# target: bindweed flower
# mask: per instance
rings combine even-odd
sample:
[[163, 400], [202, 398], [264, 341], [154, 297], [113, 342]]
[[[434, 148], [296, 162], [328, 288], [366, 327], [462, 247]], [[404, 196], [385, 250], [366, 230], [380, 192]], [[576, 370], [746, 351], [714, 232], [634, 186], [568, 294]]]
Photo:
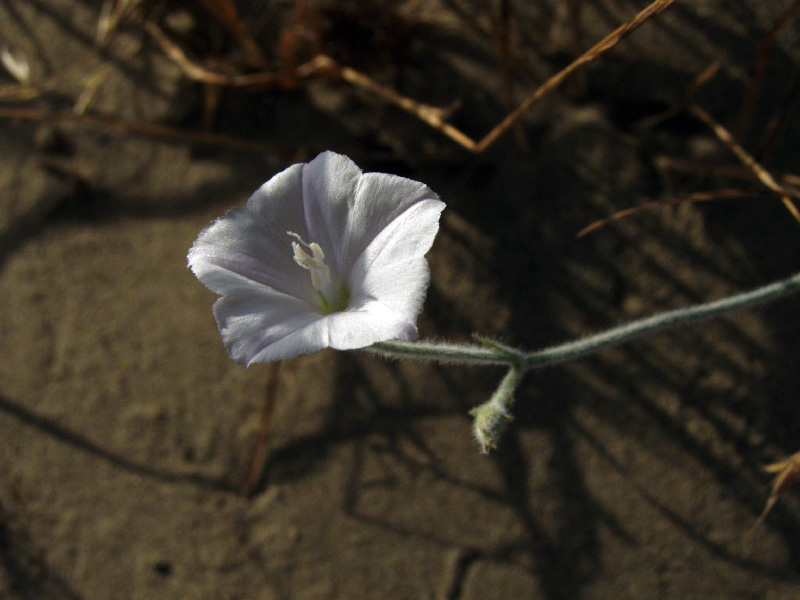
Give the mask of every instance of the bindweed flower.
[[312, 353], [326, 347], [344, 350], [363, 348], [382, 341], [416, 339], [416, 318], [422, 306], [429, 280], [429, 270], [425, 255], [434, 241], [444, 203], [424, 184], [397, 176], [378, 173], [363, 173], [348, 157], [325, 151], [309, 163], [296, 164], [274, 176], [250, 197], [245, 207], [233, 208], [202, 231], [189, 252], [188, 265], [203, 284], [221, 296], [212, 307], [223, 340], [232, 359], [245, 366]]

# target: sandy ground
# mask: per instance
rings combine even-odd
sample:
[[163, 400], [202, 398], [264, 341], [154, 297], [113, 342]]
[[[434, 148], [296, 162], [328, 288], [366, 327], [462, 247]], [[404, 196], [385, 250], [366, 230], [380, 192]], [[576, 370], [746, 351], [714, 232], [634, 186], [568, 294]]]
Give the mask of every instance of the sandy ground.
[[[239, 368], [226, 356], [210, 312], [214, 297], [186, 269], [186, 252], [202, 227], [282, 168], [325, 147], [350, 154], [364, 169], [392, 172], [425, 181], [449, 204], [431, 254], [432, 282], [420, 324], [423, 335], [464, 341], [475, 331], [532, 349], [665, 309], [719, 297], [789, 275], [798, 268], [800, 230], [776, 200], [759, 198], [674, 207], [640, 214], [576, 241], [578, 229], [619, 209], [690, 191], [731, 186], [730, 180], [666, 172], [662, 156], [718, 165], [737, 164], [700, 124], [685, 116], [641, 132], [633, 124], [680, 98], [689, 80], [715, 59], [722, 71], [697, 99], [722, 122], [735, 122], [758, 45], [783, 7], [782, 2], [684, 2], [641, 30], [538, 107], [524, 120], [527, 154], [508, 136], [481, 156], [472, 157], [412, 118], [346, 86], [320, 83], [291, 93], [224, 93], [216, 130], [280, 145], [283, 151], [265, 155], [127, 135], [81, 125], [0, 120], [0, 493], [0, 597], [12, 599], [233, 599], [416, 598], [472, 600], [492, 598], [794, 598], [800, 589], [800, 505], [790, 493], [751, 538], [745, 537], [767, 500], [770, 480], [760, 467], [799, 450], [800, 316], [797, 299], [662, 334], [529, 376], [516, 397], [516, 419], [498, 450], [484, 457], [471, 438], [468, 410], [489, 397], [502, 372], [384, 361], [368, 354], [326, 351], [282, 365], [264, 474], [251, 498], [239, 494], [256, 435], [270, 367]], [[104, 72], [91, 111], [132, 119], [198, 128], [202, 96], [136, 27], [123, 27], [107, 50], [97, 54], [92, 38], [99, 7], [63, 0], [0, 2], [0, 38], [29, 55], [35, 79], [54, 81], [52, 90], [27, 105], [69, 109], [86, 74]], [[411, 96], [440, 105], [462, 99], [453, 122], [478, 138], [505, 114], [492, 45], [453, 16], [482, 4], [447, 2], [405, 33], [402, 66], [380, 74]], [[539, 82], [575, 55], [564, 7], [543, 2], [519, 8], [518, 25], [531, 79]], [[748, 145], [752, 148], [788, 88], [798, 60], [796, 22], [779, 36]], [[646, 3], [585, 2], [584, 37], [595, 41]], [[798, 171], [796, 110], [768, 166], [776, 173]]]

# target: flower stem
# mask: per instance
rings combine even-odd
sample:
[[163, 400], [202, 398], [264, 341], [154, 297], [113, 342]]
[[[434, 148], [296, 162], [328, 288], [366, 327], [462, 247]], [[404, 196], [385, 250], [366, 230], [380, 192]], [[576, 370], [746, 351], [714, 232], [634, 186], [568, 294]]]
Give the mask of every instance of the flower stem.
[[513, 353], [501, 351], [488, 346], [480, 346], [473, 344], [460, 344], [423, 341], [395, 341], [379, 342], [367, 348], [384, 356], [394, 358], [406, 358], [455, 364], [500, 365], [505, 365], [521, 363], [525, 356], [523, 352], [517, 351]]
[[643, 336], [647, 334], [692, 322], [713, 318], [733, 311], [766, 303], [800, 292], [800, 272], [788, 278], [751, 291], [738, 294], [719, 300], [664, 312], [625, 324], [582, 339], [570, 341], [560, 345], [529, 353], [520, 350], [485, 345], [441, 343], [425, 341], [414, 342], [400, 341], [381, 342], [373, 345], [370, 349], [387, 357], [410, 358], [457, 364], [498, 364], [517, 365], [524, 370], [556, 364], [576, 359], [593, 353]]

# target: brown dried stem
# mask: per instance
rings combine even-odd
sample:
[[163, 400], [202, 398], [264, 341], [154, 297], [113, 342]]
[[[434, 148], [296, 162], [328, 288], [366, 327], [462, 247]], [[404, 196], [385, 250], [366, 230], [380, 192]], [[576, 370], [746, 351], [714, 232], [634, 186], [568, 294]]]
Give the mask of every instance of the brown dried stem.
[[210, 14], [215, 18], [228, 30], [244, 53], [248, 64], [254, 67], [264, 67], [267, 63], [260, 48], [248, 31], [231, 0], [199, 0]]
[[752, 74], [736, 127], [737, 137], [744, 138], [748, 130], [760, 93], [769, 58], [769, 54], [781, 29], [790, 22], [793, 15], [800, 10], [800, 0], [796, 0], [787, 7], [779, 16], [761, 44], [755, 61]]
[[262, 410], [260, 417], [257, 438], [253, 447], [245, 478], [240, 490], [241, 496], [250, 497], [256, 489], [262, 477], [267, 458], [269, 437], [273, 415], [281, 380], [281, 369], [283, 362], [270, 363], [267, 379]]
[[681, 99], [665, 111], [645, 118], [637, 122], [635, 128], [641, 130], [652, 128], [684, 111], [693, 101], [699, 90], [711, 80], [720, 69], [720, 62], [713, 62], [705, 69], [701, 73], [697, 75], [686, 89]]
[[181, 47], [175, 42], [156, 24], [149, 20], [143, 20], [143, 25], [161, 47], [165, 54], [178, 64], [187, 76], [199, 82], [224, 86], [262, 87], [279, 89], [297, 87], [311, 78], [324, 77], [334, 79], [338, 78], [374, 93], [385, 100], [409, 112], [468, 150], [479, 154], [492, 144], [528, 110], [537, 102], [552, 92], [570, 75], [581, 66], [595, 59], [615, 46], [641, 25], [673, 4], [676, 0], [656, 0], [639, 13], [630, 21], [620, 26], [562, 70], [551, 77], [504, 119], [478, 143], [458, 129], [445, 121], [448, 110], [432, 107], [403, 96], [391, 89], [376, 82], [366, 75], [348, 67], [340, 65], [327, 55], [321, 54], [295, 69], [285, 72], [262, 72], [250, 74], [227, 74], [209, 70], [188, 57]]
[[760, 525], [775, 505], [779, 498], [800, 475], [800, 451], [785, 460], [765, 466], [764, 470], [770, 473], [776, 473], [775, 477], [770, 495], [764, 509], [751, 529], [747, 537], [749, 537]]
[[296, 148], [283, 147], [277, 144], [261, 142], [225, 135], [191, 131], [152, 123], [132, 121], [93, 114], [79, 114], [69, 111], [51, 111], [28, 108], [21, 108], [0, 106], [0, 118], [42, 122], [74, 122], [99, 126], [108, 129], [134, 134], [213, 146], [219, 146], [263, 154], [276, 154], [292, 157], [296, 152]]
[[[703, 166], [663, 157], [660, 162], [666, 167], [706, 175], [711, 173], [733, 175], [750, 179], [754, 176], [772, 192], [777, 193], [792, 215], [800, 222], [800, 214], [788, 196], [796, 195], [794, 191], [782, 186], [753, 158], [739, 145], [728, 131], [705, 111], [692, 102], [699, 90], [718, 72], [720, 65], [716, 61], [698, 75], [687, 88], [681, 100], [664, 112], [642, 120], [636, 125], [637, 130], [651, 127], [666, 120], [687, 109], [709, 126], [715, 133], [739, 158], [745, 166], [745, 172], [740, 169], [732, 171], [730, 167]], [[738, 189], [724, 189], [715, 191], [699, 192], [668, 200], [658, 200], [620, 211], [606, 218], [598, 220], [579, 231], [576, 237], [581, 237], [606, 225], [644, 210], [688, 202], [701, 202], [722, 199], [740, 198], [753, 195], [753, 191]]]
[[266, 72], [236, 75], [229, 75], [209, 70], [194, 61], [152, 21], [145, 21], [144, 25], [168, 56], [179, 65], [186, 75], [192, 79], [207, 84], [240, 87], [260, 87], [284, 89], [297, 87], [307, 80], [320, 77], [342, 80], [368, 91], [410, 113], [465, 147], [475, 143], [454, 127], [445, 122], [445, 118], [455, 110], [456, 106], [441, 108], [430, 106], [401, 95], [391, 88], [381, 85], [365, 74], [346, 66], [342, 66], [329, 56], [320, 54], [295, 69], [285, 72]]
[[762, 140], [754, 153], [760, 161], [765, 162], [769, 159], [776, 143], [791, 113], [793, 107], [800, 95], [800, 68], [797, 68], [793, 83], [767, 127]]
[[[512, 111], [516, 105], [514, 94], [511, 65], [510, 34], [511, 16], [512, 12], [510, 0], [500, 0], [500, 15], [499, 20], [494, 14], [494, 8], [491, 0], [484, 0], [485, 9], [490, 23], [491, 34], [500, 71], [501, 82], [505, 104], [508, 111]], [[529, 147], [523, 129], [518, 121], [514, 127], [514, 135], [518, 146], [524, 152], [529, 152]]]
[[639, 13], [630, 21], [622, 25], [593, 46], [569, 65], [554, 75], [543, 84], [516, 109], [508, 115], [490, 132], [479, 142], [469, 149], [477, 153], [482, 152], [492, 144], [514, 123], [537, 102], [555, 90], [569, 76], [581, 66], [594, 60], [615, 46], [632, 32], [654, 16], [662, 12], [673, 4], [675, 0], [656, 0]]
[[583, 10], [583, 0], [566, 0], [568, 17], [575, 47], [578, 53], [584, 51], [583, 38], [583, 30], [581, 22], [581, 18]]
[[691, 104], [689, 109], [692, 114], [707, 125], [715, 134], [737, 157], [745, 166], [749, 168], [758, 180], [768, 189], [778, 195], [782, 202], [796, 220], [800, 223], [800, 212], [791, 200], [792, 192], [778, 183], [771, 174], [754, 159], [741, 145], [737, 143], [732, 134], [703, 109], [696, 104]]
[[458, 107], [458, 102], [448, 107], [442, 108], [431, 106], [401, 95], [391, 88], [378, 83], [366, 75], [349, 67], [339, 65], [332, 59], [325, 57], [338, 71], [339, 77], [344, 81], [373, 93], [388, 102], [395, 105], [412, 114], [432, 127], [439, 130], [455, 141], [463, 145], [473, 143], [467, 136], [444, 120]]
[[320, 55], [303, 64], [289, 72], [261, 72], [246, 74], [227, 74], [210, 70], [188, 57], [181, 47], [168, 36], [157, 24], [150, 20], [144, 20], [143, 25], [160, 46], [163, 52], [179, 66], [187, 77], [202, 83], [222, 86], [243, 87], [253, 87], [283, 89], [290, 89], [298, 86], [303, 82], [314, 77], [329, 76], [335, 72], [336, 63], [326, 56]]
[[619, 211], [608, 217], [595, 221], [577, 233], [575, 238], [580, 238], [609, 224], [645, 210], [681, 204], [688, 202], [703, 202], [726, 199], [737, 199], [753, 195], [754, 191], [732, 188], [718, 190], [692, 193], [684, 196], [670, 199], [652, 201], [644, 204]]

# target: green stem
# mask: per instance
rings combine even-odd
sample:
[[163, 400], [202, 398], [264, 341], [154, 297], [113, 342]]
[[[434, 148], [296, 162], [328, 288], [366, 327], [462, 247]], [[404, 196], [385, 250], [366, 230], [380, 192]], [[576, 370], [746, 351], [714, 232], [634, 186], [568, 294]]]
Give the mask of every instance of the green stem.
[[641, 337], [647, 334], [692, 322], [713, 318], [733, 311], [774, 301], [800, 291], [800, 272], [788, 278], [751, 291], [742, 293], [719, 300], [665, 312], [616, 327], [582, 339], [570, 341], [560, 345], [529, 353], [523, 351], [487, 345], [440, 343], [424, 341], [412, 342], [398, 341], [380, 342], [369, 348], [387, 357], [416, 359], [458, 364], [495, 364], [518, 365], [523, 369], [538, 368], [576, 359], [609, 347]]
[[432, 342], [423, 340], [414, 342], [402, 341], [395, 341], [379, 342], [367, 348], [387, 357], [398, 358], [408, 358], [429, 361], [458, 364], [508, 365], [522, 362], [524, 354], [520, 352], [510, 353], [497, 350], [488, 346], [480, 346], [472, 344], [459, 344]]

